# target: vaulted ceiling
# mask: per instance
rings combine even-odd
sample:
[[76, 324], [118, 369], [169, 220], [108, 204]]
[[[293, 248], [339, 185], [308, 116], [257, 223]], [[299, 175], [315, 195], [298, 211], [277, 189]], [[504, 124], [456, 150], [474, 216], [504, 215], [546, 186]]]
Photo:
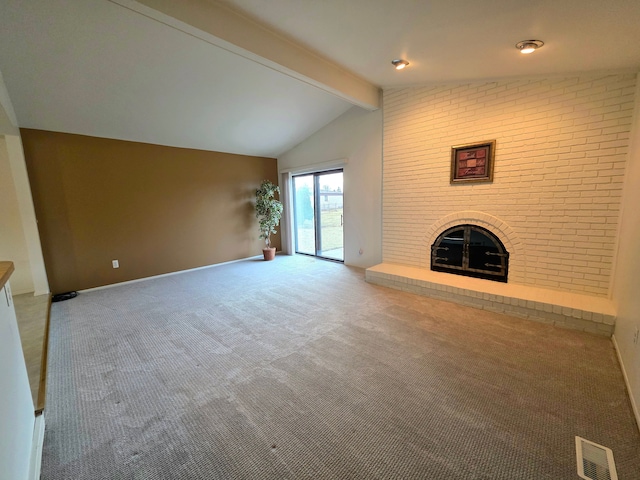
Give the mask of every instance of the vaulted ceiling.
[[[444, 2], [417, 0], [181, 0], [3, 0], [0, 4], [0, 67], [19, 126], [160, 144], [254, 155], [278, 156], [352, 107], [378, 109], [380, 88], [414, 84], [477, 81], [518, 76], [557, 75], [597, 71], [640, 71], [640, 2], [633, 0], [594, 1], [590, 0], [532, 0], [524, 3], [511, 0], [464, 0]], [[520, 55], [514, 43], [528, 39], [543, 39], [545, 46], [530, 56]], [[405, 57], [411, 65], [400, 73], [392, 68], [390, 60]]]

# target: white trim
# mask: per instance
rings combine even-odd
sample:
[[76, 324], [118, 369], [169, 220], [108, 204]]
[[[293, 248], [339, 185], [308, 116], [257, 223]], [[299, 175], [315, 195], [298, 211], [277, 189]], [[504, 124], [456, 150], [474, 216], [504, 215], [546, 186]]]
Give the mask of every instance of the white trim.
[[43, 448], [45, 427], [44, 415], [41, 414], [35, 417], [34, 429], [30, 462], [29, 477], [30, 480], [38, 480], [40, 479]]
[[257, 256], [248, 257], [230, 261], [188, 269], [151, 276], [117, 283], [80, 290], [77, 291], [80, 293], [85, 293], [100, 290], [136, 283], [155, 279], [200, 270], [211, 268], [258, 258], [263, 258], [262, 254]]
[[335, 169], [344, 168], [348, 163], [348, 158], [341, 158], [309, 165], [298, 166], [296, 167], [285, 167], [279, 170], [279, 174], [285, 173], [289, 173], [293, 175], [308, 173], [313, 173], [326, 171]]
[[628, 376], [625, 367], [616, 339], [615, 334], [613, 334], [611, 338], [613, 343], [622, 372], [629, 398], [636, 421], [637, 426], [640, 431], [640, 412], [632, 391]]
[[284, 210], [281, 220], [281, 233], [282, 251], [287, 255], [293, 255], [295, 250], [294, 243], [294, 234], [293, 230], [294, 226], [292, 184], [292, 177], [290, 172], [280, 172], [281, 190], [280, 200], [283, 202]]

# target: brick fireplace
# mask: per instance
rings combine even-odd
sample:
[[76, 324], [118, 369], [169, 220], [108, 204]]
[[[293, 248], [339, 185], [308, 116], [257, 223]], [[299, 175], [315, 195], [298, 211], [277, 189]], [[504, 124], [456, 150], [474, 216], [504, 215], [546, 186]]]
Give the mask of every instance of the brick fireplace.
[[447, 229], [438, 236], [431, 247], [431, 261], [430, 270], [502, 282], [507, 282], [509, 254], [500, 240], [489, 230], [474, 224], [461, 224]]
[[[495, 310], [575, 328], [611, 334], [615, 317], [610, 300], [610, 287], [616, 249], [621, 196], [628, 151], [636, 80], [635, 73], [564, 78], [517, 79], [478, 84], [393, 88], [384, 90], [383, 206], [383, 263], [367, 270], [367, 280]], [[496, 235], [509, 254], [508, 284], [430, 271], [431, 245], [448, 228], [464, 224], [480, 225]], [[496, 140], [493, 182], [460, 184], [449, 183], [451, 146], [490, 140]]]

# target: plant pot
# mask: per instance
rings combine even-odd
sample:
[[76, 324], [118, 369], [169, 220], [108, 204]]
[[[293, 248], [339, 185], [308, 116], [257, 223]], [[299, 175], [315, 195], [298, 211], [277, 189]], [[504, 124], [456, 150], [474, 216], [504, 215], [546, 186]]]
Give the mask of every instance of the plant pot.
[[267, 261], [274, 260], [276, 251], [276, 247], [273, 247], [269, 248], [264, 248], [263, 250], [264, 260]]

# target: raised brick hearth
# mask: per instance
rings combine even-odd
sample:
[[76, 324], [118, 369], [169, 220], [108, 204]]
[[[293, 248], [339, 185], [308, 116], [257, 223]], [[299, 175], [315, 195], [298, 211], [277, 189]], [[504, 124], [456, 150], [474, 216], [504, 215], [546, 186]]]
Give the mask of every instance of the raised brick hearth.
[[581, 330], [603, 335], [612, 336], [615, 320], [615, 311], [610, 300], [603, 298], [514, 284], [507, 284], [431, 271], [426, 269], [383, 263], [366, 270], [366, 281], [370, 283], [474, 307], [529, 319], [562, 327]]

